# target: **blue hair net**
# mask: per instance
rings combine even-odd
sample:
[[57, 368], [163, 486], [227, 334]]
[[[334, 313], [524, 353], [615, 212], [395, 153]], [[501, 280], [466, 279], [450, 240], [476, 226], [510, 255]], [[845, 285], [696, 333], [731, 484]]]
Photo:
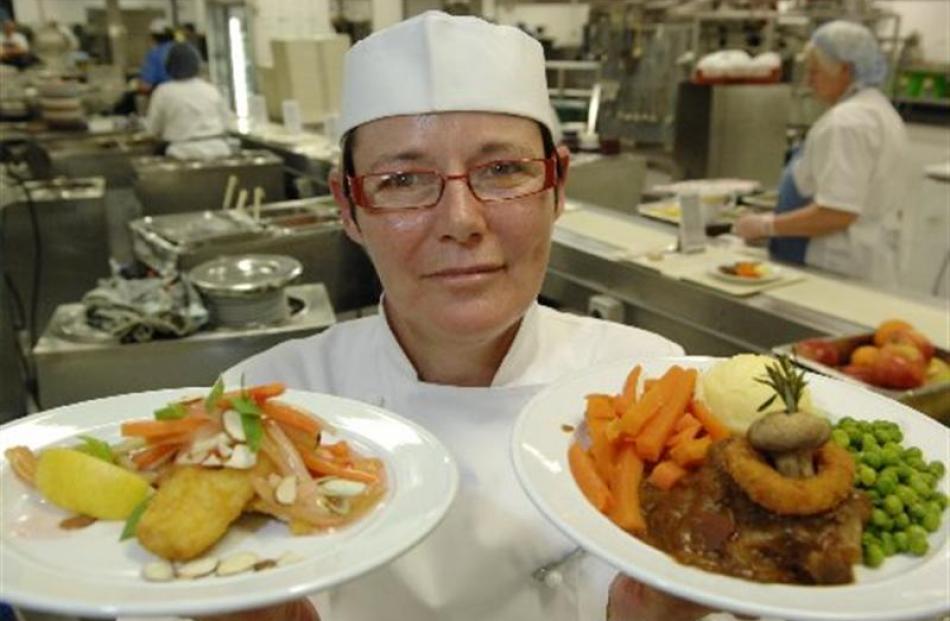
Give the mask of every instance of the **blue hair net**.
[[887, 63], [875, 37], [866, 27], [856, 23], [839, 20], [824, 24], [812, 34], [811, 43], [832, 60], [851, 65], [853, 82], [862, 86], [877, 86], [884, 83], [887, 73]]
[[166, 54], [165, 63], [165, 67], [168, 74], [173, 80], [182, 80], [192, 78], [198, 75], [200, 71], [201, 61], [199, 54], [190, 44], [177, 42], [170, 46]]

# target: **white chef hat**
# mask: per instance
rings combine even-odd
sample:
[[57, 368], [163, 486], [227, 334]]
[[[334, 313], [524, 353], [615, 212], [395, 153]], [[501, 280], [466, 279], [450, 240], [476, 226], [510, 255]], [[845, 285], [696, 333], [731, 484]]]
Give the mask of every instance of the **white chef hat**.
[[163, 34], [170, 32], [171, 28], [170, 24], [166, 19], [162, 18], [154, 18], [149, 25], [149, 32], [153, 34]]
[[510, 114], [538, 120], [556, 136], [557, 124], [548, 96], [543, 50], [538, 42], [515, 27], [494, 25], [475, 17], [450, 15], [436, 11], [429, 11], [375, 33], [359, 42], [347, 52], [345, 59], [340, 127], [341, 136], [363, 123], [391, 116], [453, 111], [478, 111]]

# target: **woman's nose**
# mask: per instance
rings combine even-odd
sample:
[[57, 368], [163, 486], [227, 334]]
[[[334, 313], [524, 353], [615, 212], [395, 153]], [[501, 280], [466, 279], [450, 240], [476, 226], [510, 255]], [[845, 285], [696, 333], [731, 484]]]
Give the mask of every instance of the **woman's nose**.
[[473, 238], [482, 236], [487, 228], [487, 222], [485, 218], [484, 205], [473, 193], [467, 182], [464, 178], [453, 178], [447, 180], [440, 202], [435, 209], [440, 213], [441, 235], [463, 243], [469, 241]]

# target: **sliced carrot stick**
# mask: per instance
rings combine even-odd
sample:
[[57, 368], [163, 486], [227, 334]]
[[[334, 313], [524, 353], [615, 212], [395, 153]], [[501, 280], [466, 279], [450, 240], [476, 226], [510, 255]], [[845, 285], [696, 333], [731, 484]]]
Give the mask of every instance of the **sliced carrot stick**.
[[301, 456], [307, 468], [312, 472], [322, 476], [336, 476], [338, 477], [370, 484], [376, 483], [378, 479], [371, 473], [353, 468], [342, 466], [332, 461], [320, 458], [312, 452], [301, 452]]
[[638, 455], [643, 459], [650, 462], [655, 462], [659, 460], [666, 442], [671, 434], [678, 418], [682, 416], [692, 396], [697, 374], [695, 369], [684, 370], [674, 366], [667, 373], [676, 372], [673, 381], [673, 390], [668, 399], [664, 401], [660, 410], [654, 417], [650, 419], [637, 436], [635, 442]]
[[688, 471], [675, 462], [668, 460], [664, 460], [657, 464], [651, 472], [648, 478], [649, 482], [660, 489], [664, 490], [668, 490], [674, 486]]
[[643, 533], [646, 529], [646, 524], [641, 510], [639, 492], [644, 466], [632, 445], [625, 445], [620, 450], [620, 455], [611, 482], [610, 489], [615, 501], [609, 515], [612, 521], [625, 530], [635, 533]]
[[121, 423], [120, 429], [123, 436], [136, 436], [148, 438], [158, 436], [169, 436], [192, 432], [211, 420], [205, 416], [189, 415], [184, 418], [168, 420], [138, 420]]
[[165, 443], [152, 446], [136, 453], [131, 457], [132, 461], [139, 470], [146, 470], [161, 462], [166, 458], [169, 457], [183, 445], [179, 444]]
[[615, 403], [617, 415], [622, 415], [637, 401], [637, 391], [639, 379], [642, 369], [640, 365], [636, 365], [629, 373], [625, 381], [623, 389]]
[[664, 402], [669, 400], [675, 386], [675, 379], [678, 372], [683, 372], [680, 368], [674, 366], [637, 401], [621, 418], [619, 424], [608, 426], [608, 436], [613, 442], [617, 435], [625, 435], [634, 439], [644, 426], [660, 409]]
[[244, 395], [260, 404], [272, 398], [283, 394], [286, 390], [286, 385], [280, 382], [273, 382], [275, 383], [264, 384], [240, 390], [234, 390], [223, 393], [217, 403], [220, 408], [225, 409], [229, 408], [231, 404], [231, 399]]
[[616, 445], [608, 439], [605, 424], [595, 426], [589, 426], [588, 430], [591, 440], [590, 454], [593, 460], [599, 476], [604, 481], [608, 481], [614, 466], [616, 454]]
[[687, 413], [680, 417], [674, 427], [674, 431], [678, 432], [687, 427], [696, 426], [701, 426], [701, 422], [690, 413], [692, 409], [688, 408]]
[[575, 441], [568, 451], [569, 464], [572, 474], [582, 492], [599, 511], [606, 512], [611, 508], [613, 501], [611, 493], [603, 479], [599, 476], [593, 460], [587, 452]]
[[685, 441], [688, 441], [697, 438], [703, 429], [703, 428], [699, 423], [674, 432], [667, 441], [665, 446], [668, 448], [673, 447]]
[[322, 427], [319, 421], [306, 413], [288, 404], [275, 400], [267, 400], [260, 404], [261, 409], [266, 416], [282, 424], [294, 427], [311, 435], [315, 436], [320, 433]]
[[669, 456], [676, 463], [685, 468], [693, 467], [700, 464], [704, 461], [712, 443], [712, 436], [702, 436], [702, 437], [682, 442], [670, 449]]
[[649, 378], [644, 380], [643, 385], [644, 383], [644, 392], [649, 391], [661, 378]]
[[614, 397], [610, 395], [598, 394], [591, 394], [586, 396], [586, 405], [585, 416], [588, 420], [592, 418], [610, 420], [615, 417]]
[[326, 444], [325, 446], [336, 459], [343, 462], [347, 462], [350, 460], [351, 454], [349, 446], [345, 441], [341, 440], [332, 444]]
[[690, 405], [690, 409], [692, 413], [702, 424], [712, 438], [717, 441], [729, 437], [731, 434], [730, 430], [715, 416], [703, 402], [697, 399], [693, 399]]

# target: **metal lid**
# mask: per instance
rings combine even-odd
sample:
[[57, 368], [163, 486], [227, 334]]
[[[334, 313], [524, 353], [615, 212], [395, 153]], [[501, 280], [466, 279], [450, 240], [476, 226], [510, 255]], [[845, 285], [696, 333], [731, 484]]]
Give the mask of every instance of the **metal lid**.
[[283, 287], [302, 273], [302, 266], [299, 261], [291, 257], [280, 255], [245, 255], [225, 256], [203, 263], [190, 270], [189, 277], [192, 283], [202, 292], [222, 296], [246, 296]]

